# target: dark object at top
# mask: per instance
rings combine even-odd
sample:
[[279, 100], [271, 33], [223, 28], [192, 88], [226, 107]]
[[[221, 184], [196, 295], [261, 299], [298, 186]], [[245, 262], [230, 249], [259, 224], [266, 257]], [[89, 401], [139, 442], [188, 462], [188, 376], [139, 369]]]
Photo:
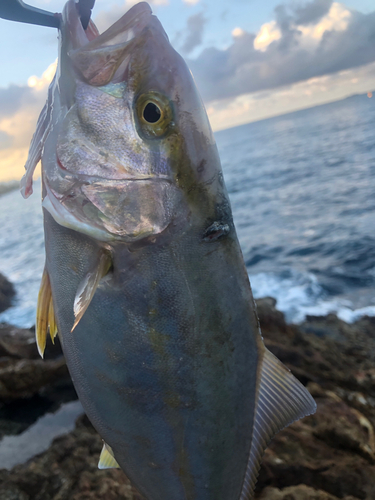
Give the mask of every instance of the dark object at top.
[[95, 0], [79, 0], [78, 3], [78, 9], [81, 20], [82, 25], [84, 29], [85, 31], [89, 23], [91, 15], [91, 10], [93, 9], [95, 2]]
[[[60, 14], [50, 12], [36, 8], [24, 3], [22, 0], [0, 0], [0, 18], [31, 24], [59, 28], [60, 24]], [[80, 15], [83, 28], [86, 29], [88, 25], [91, 15], [91, 11], [96, 0], [79, 0], [77, 4], [78, 10]]]
[[21, 0], [2, 0], [0, 4], [0, 17], [6, 19], [26, 23], [59, 28], [60, 20], [59, 14], [56, 14], [36, 8], [26, 4]]

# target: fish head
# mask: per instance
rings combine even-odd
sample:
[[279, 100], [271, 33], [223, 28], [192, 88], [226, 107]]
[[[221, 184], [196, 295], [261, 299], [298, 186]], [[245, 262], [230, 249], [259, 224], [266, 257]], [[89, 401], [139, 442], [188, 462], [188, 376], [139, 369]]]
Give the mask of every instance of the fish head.
[[138, 3], [100, 36], [92, 20], [85, 32], [82, 27], [75, 1], [69, 0], [63, 12], [60, 37], [60, 52], [57, 73], [50, 92], [50, 127], [46, 135], [42, 159], [44, 208], [61, 224], [103, 241], [117, 240], [131, 242], [160, 234], [178, 219], [190, 224], [194, 217], [204, 213], [206, 219], [215, 220], [218, 205], [225, 206], [228, 213], [229, 203], [225, 192], [217, 149], [206, 113], [191, 73], [182, 57], [174, 50], [161, 24], [146, 2]]

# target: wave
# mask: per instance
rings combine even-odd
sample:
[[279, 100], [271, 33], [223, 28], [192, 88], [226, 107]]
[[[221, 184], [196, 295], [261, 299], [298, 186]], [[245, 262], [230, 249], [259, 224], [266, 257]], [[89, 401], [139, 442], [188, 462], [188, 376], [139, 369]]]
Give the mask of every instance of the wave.
[[253, 292], [255, 298], [260, 298], [268, 296], [275, 298], [277, 302], [276, 308], [284, 313], [287, 322], [299, 324], [303, 322], [308, 315], [315, 316], [324, 316], [331, 313], [335, 314], [342, 320], [348, 323], [352, 323], [364, 316], [375, 316], [375, 305], [369, 305], [365, 307], [354, 309], [352, 303], [349, 299], [339, 298], [330, 298], [324, 288], [320, 285], [316, 276], [311, 273], [302, 273], [292, 269], [288, 269], [279, 274], [263, 272], [249, 276]]
[[[315, 316], [324, 316], [331, 313], [335, 314], [342, 320], [348, 323], [352, 323], [364, 316], [375, 316], [375, 304], [359, 308], [353, 308], [353, 303], [347, 298], [331, 298], [324, 287], [320, 285], [316, 276], [311, 273], [304, 273], [289, 269], [279, 273], [263, 272], [249, 276], [253, 292], [255, 298], [272, 297], [277, 301], [276, 308], [284, 313], [287, 322], [298, 324], [303, 322], [308, 315]], [[8, 323], [21, 328], [31, 328], [35, 323], [37, 297], [42, 269], [41, 265], [35, 279], [29, 279], [28, 286], [28, 293], [24, 293], [16, 286], [18, 298], [12, 307], [0, 314], [0, 322]]]

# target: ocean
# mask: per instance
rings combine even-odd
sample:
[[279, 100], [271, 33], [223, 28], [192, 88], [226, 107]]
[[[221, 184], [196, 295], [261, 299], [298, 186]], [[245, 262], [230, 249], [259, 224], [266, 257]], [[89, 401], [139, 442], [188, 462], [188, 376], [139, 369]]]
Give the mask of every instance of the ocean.
[[[277, 307], [284, 312], [289, 322], [300, 322], [308, 315], [323, 315], [333, 311], [343, 320], [351, 322], [366, 314], [375, 316], [375, 99], [363, 95], [218, 132], [216, 136], [226, 182], [232, 206], [234, 219], [255, 297], [273, 296], [277, 301]], [[0, 322], [7, 322], [22, 327], [31, 327], [35, 322], [36, 301], [44, 263], [43, 225], [40, 204], [40, 181], [36, 181], [33, 195], [25, 202], [17, 190], [0, 196], [0, 271], [15, 284], [17, 293], [14, 306], [0, 315]]]

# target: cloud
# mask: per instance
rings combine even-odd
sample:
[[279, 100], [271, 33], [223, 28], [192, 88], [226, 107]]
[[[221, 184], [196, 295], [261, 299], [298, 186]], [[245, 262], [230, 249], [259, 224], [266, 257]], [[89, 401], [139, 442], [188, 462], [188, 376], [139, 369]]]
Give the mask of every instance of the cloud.
[[[243, 31], [242, 36], [235, 36], [232, 43], [227, 49], [207, 48], [196, 58], [188, 61], [203, 97], [206, 102], [279, 87], [321, 76], [361, 66], [375, 61], [374, 41], [375, 37], [375, 12], [366, 15], [355, 11], [350, 11], [336, 1], [332, 3], [327, 13], [321, 8], [319, 14], [313, 9], [308, 10], [309, 6], [315, 6], [319, 3], [315, 0], [305, 6], [305, 11], [291, 11], [282, 5], [275, 8], [275, 20], [262, 27], [257, 35]], [[304, 25], [296, 24], [302, 17]]]
[[234, 38], [237, 37], [239, 37], [245, 34], [245, 32], [242, 28], [238, 27], [237, 27], [233, 29], [231, 33]]
[[195, 5], [201, 0], [183, 0], [184, 3], [191, 6], [194, 5]]
[[316, 77], [289, 85], [280, 87], [271, 91], [260, 91], [235, 97], [210, 102], [207, 109], [211, 124], [215, 131], [258, 120], [263, 119], [341, 99], [354, 94], [365, 94], [371, 90], [375, 90], [375, 62], [371, 64], [357, 68], [343, 71], [330, 75]]
[[202, 43], [205, 25], [207, 21], [202, 12], [191, 16], [187, 20], [187, 25], [185, 30], [178, 32], [175, 38], [176, 41], [182, 39], [184, 39], [182, 43], [180, 43], [178, 49], [182, 52], [186, 54], [190, 53], [197, 47]]
[[271, 21], [271, 22], [263, 24], [259, 32], [254, 40], [254, 48], [257, 50], [265, 51], [270, 44], [274, 41], [278, 40], [282, 37], [282, 33], [277, 24], [276, 21]]
[[299, 7], [295, 8], [295, 23], [298, 25], [306, 25], [318, 22], [322, 17], [326, 15], [329, 11], [334, 0], [316, 0], [311, 2], [306, 5]]
[[44, 104], [47, 96], [47, 89], [55, 71], [56, 63], [52, 63], [43, 74], [41, 77], [33, 76], [29, 78], [28, 85], [22, 86], [18, 86], [12, 85], [7, 88], [0, 88], [0, 181], [17, 178], [22, 176], [24, 172], [24, 165], [27, 158], [30, 141], [35, 130], [37, 119]]
[[[107, 10], [101, 12], [97, 15], [93, 19], [98, 29], [101, 33], [107, 29], [115, 22], [119, 19], [133, 6], [139, 2], [139, 0], [125, 0], [122, 5], [114, 4]], [[147, 0], [150, 5], [159, 6], [165, 6], [169, 5], [169, 0]]]
[[29, 87], [34, 89], [38, 91], [43, 90], [47, 88], [51, 82], [56, 72], [57, 64], [57, 59], [54, 63], [50, 64], [46, 70], [45, 70], [40, 78], [34, 75], [29, 78], [27, 83]]
[[10, 135], [3, 131], [0, 131], [0, 150], [8, 149], [8, 148], [12, 146], [13, 139]]
[[[157, 6], [164, 6], [169, 5], [169, 0], [148, 0], [148, 3]], [[140, 2], [138, 1], [140, 0], [125, 0], [125, 5], [127, 9]]]
[[0, 88], [0, 117], [5, 117], [10, 116], [19, 110], [21, 106], [30, 101], [30, 100], [34, 100], [33, 92], [26, 86], [11, 85], [6, 88]]
[[334, 31], [343, 31], [347, 29], [351, 18], [352, 14], [346, 7], [336, 2], [334, 2], [331, 7], [327, 14], [321, 19], [319, 23], [315, 24], [310, 23], [310, 26], [298, 26], [298, 28], [302, 33], [305, 37], [308, 36], [313, 38], [317, 40], [321, 39], [325, 32]]

